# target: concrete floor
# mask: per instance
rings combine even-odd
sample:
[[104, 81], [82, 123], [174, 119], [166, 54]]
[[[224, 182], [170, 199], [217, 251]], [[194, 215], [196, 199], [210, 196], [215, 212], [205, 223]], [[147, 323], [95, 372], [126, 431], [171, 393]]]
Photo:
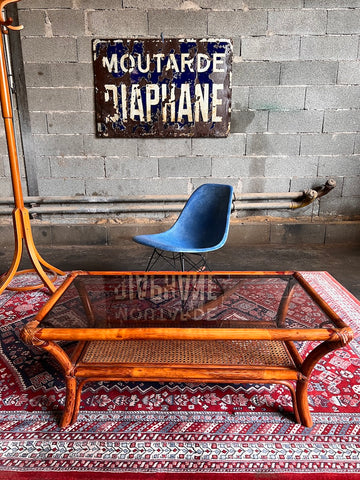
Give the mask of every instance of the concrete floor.
[[[342, 245], [330, 246], [308, 245], [296, 246], [260, 245], [249, 245], [236, 247], [226, 245], [221, 249], [208, 255], [208, 261], [212, 270], [228, 270], [233, 271], [240, 270], [273, 270], [277, 271], [290, 270], [324, 270], [330, 273], [354, 295], [360, 299], [360, 245]], [[151, 250], [129, 240], [123, 242], [120, 247], [106, 246], [79, 246], [39, 247], [39, 252], [47, 262], [63, 270], [101, 270], [105, 271], [124, 270], [144, 270]], [[14, 252], [11, 247], [4, 247], [0, 253], [0, 273], [5, 272], [10, 266]], [[24, 252], [21, 268], [29, 268], [29, 263], [27, 252]]]

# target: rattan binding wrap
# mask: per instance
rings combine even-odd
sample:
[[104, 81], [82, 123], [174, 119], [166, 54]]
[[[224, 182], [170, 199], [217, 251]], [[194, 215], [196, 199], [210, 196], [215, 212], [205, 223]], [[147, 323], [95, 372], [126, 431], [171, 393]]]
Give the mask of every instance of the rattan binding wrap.
[[288, 367], [293, 368], [294, 364], [283, 342], [279, 341], [255, 341], [251, 340], [239, 341], [224, 340], [208, 341], [186, 340], [125, 340], [121, 341], [90, 341], [82, 356], [81, 363], [88, 363], [149, 364], [187, 364], [228, 365], [271, 366]]

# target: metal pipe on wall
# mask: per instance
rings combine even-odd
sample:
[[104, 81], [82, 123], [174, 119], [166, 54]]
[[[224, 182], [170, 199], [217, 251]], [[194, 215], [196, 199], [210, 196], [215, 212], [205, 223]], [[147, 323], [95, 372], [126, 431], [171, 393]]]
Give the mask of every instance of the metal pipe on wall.
[[[24, 203], [29, 205], [28, 211], [32, 217], [42, 214], [104, 214], [125, 213], [180, 212], [189, 196], [184, 195], [170, 195], [166, 196], [160, 195], [148, 196], [144, 195], [131, 197], [111, 196], [77, 196], [47, 197], [36, 196], [24, 197]], [[336, 182], [330, 178], [324, 185], [311, 189], [298, 192], [249, 193], [234, 195], [233, 211], [248, 210], [291, 209], [303, 208], [330, 191], [336, 186]], [[13, 204], [13, 198], [0, 198], [0, 205]], [[0, 215], [11, 214], [12, 208], [0, 208]], [[110, 206], [107, 204], [117, 204]]]
[[[188, 195], [175, 195], [159, 196], [144, 196], [120, 197], [80, 196], [60, 196], [44, 197], [40, 196], [24, 197], [24, 202], [27, 204], [80, 203], [149, 203], [164, 202], [168, 203], [175, 202], [184, 202], [188, 199]], [[283, 199], [296, 199], [303, 196], [304, 192], [283, 192], [279, 193], [258, 193], [236, 194], [236, 200], [260, 200]], [[14, 201], [12, 197], [0, 198], [0, 204], [10, 204]]]
[[[94, 214], [129, 213], [174, 212], [180, 212], [183, 208], [184, 204], [165, 204], [161, 205], [154, 203], [151, 204], [133, 205], [126, 204], [117, 206], [64, 206], [48, 206], [30, 207], [28, 210], [31, 216], [34, 217], [41, 214]], [[274, 202], [270, 203], [264, 202], [253, 203], [237, 203], [234, 210], [254, 210], [258, 209], [262, 210], [273, 209], [293, 209], [293, 202]], [[11, 214], [12, 210], [9, 208], [0, 208], [0, 215]]]

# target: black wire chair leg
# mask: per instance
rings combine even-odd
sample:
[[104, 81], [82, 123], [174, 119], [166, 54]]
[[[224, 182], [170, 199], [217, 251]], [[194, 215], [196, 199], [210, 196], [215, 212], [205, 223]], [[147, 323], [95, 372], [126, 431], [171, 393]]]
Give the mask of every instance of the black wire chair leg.
[[185, 270], [185, 258], [183, 253], [180, 253], [179, 257], [180, 261], [180, 263], [181, 271], [184, 272]]
[[[196, 271], [203, 271], [205, 270], [210, 272], [212, 271], [208, 264], [204, 255], [200, 253], [194, 254], [200, 256], [200, 260], [197, 262], [192, 261], [188, 256], [185, 257], [187, 261], [191, 268], [192, 268]], [[215, 282], [220, 289], [223, 294], [224, 290], [221, 284], [217, 278], [213, 277], [214, 282]]]
[[[159, 254], [157, 250], [158, 249], [154, 249], [148, 261], [145, 271], [148, 272], [150, 269], [150, 267], [153, 267], [157, 262], [159, 258]], [[153, 260], [156, 253], [157, 256], [154, 261], [153, 263]]]
[[180, 260], [180, 269], [183, 262], [181, 259], [181, 254], [176, 252], [171, 252], [171, 255], [166, 255], [163, 250], [154, 249], [146, 267], [146, 271], [149, 271], [154, 269], [154, 267], [159, 260], [160, 258], [172, 268], [170, 269], [176, 270], [174, 271], [179, 270], [177, 266], [178, 261]]

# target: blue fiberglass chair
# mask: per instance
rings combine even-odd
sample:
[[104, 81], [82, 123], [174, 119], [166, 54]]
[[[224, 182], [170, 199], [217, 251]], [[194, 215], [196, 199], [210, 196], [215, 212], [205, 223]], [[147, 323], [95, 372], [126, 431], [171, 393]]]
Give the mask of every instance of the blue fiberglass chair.
[[185, 271], [186, 262], [188, 266], [187, 270], [209, 270], [205, 257], [206, 252], [217, 250], [225, 244], [228, 234], [232, 207], [233, 187], [229, 185], [215, 184], [204, 184], [195, 190], [188, 200], [176, 222], [169, 230], [158, 234], [140, 235], [133, 237], [134, 241], [143, 245], [152, 247], [154, 249], [146, 267], [146, 271], [152, 270], [157, 261], [162, 258], [175, 270]]

